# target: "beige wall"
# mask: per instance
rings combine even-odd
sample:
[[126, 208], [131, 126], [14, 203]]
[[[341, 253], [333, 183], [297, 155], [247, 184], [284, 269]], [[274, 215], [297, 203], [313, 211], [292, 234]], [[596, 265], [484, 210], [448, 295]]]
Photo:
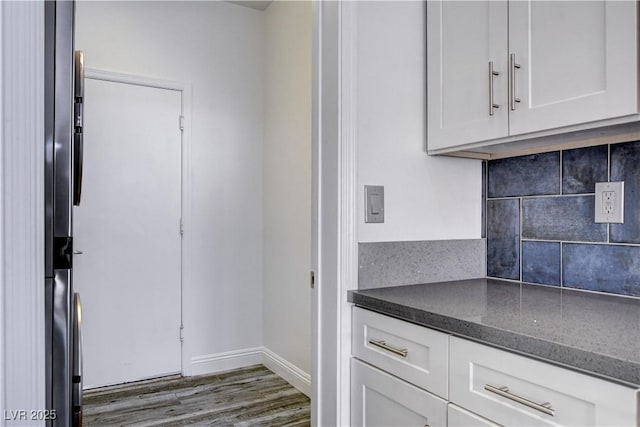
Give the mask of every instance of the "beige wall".
[[312, 5], [310, 1], [276, 1], [265, 10], [265, 97], [263, 189], [264, 232], [263, 243], [263, 320], [264, 346], [307, 373], [311, 373], [311, 339], [309, 275], [311, 238], [311, 83]]

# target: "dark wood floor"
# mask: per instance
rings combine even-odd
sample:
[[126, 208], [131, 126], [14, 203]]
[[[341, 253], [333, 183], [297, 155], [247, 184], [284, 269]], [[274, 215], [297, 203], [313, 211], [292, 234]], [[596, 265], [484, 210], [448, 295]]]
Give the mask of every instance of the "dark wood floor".
[[307, 397], [262, 365], [252, 367], [234, 370], [216, 374], [183, 378], [179, 377], [130, 383], [125, 385], [91, 390], [84, 393], [84, 426], [181, 426], [186, 425], [211, 426], [310, 426], [310, 402]]

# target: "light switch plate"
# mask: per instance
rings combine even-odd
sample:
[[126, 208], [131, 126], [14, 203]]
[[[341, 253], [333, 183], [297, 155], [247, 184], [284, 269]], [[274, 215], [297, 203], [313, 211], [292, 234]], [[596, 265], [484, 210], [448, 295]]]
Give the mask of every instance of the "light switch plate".
[[377, 186], [365, 185], [365, 223], [384, 223], [384, 186]]
[[596, 183], [595, 188], [595, 223], [624, 223], [624, 182], [619, 182], [608, 182]]

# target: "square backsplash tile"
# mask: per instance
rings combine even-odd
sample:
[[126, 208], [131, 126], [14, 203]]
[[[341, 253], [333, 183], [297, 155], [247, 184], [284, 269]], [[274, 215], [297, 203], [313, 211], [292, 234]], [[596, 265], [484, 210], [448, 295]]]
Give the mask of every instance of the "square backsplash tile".
[[599, 146], [567, 150], [562, 152], [562, 194], [572, 194], [595, 193], [595, 182], [606, 182], [608, 178], [608, 145]]
[[546, 242], [522, 241], [522, 281], [526, 282], [558, 286], [560, 283], [560, 271], [561, 265], [560, 242]]
[[539, 154], [489, 161], [488, 176], [488, 198], [520, 196], [560, 194], [560, 152], [555, 152]]

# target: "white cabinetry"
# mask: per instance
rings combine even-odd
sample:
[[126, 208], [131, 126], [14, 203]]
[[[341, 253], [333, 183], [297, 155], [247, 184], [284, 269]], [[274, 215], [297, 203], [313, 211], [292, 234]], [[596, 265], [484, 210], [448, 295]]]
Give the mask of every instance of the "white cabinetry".
[[450, 369], [450, 400], [458, 405], [503, 425], [516, 426], [546, 425], [553, 426], [636, 426], [637, 394], [636, 390], [514, 354], [462, 339], [452, 337], [450, 341], [451, 364]]
[[509, 122], [510, 134], [514, 135], [622, 116], [638, 112], [637, 93], [637, 15], [635, 2], [617, 1], [530, 1], [509, 1], [509, 50], [521, 68], [514, 70], [515, 96], [521, 100], [511, 113]]
[[528, 138], [580, 129], [606, 125], [608, 119], [627, 117], [629, 121], [638, 119], [638, 77], [637, 4], [631, 1], [488, 1], [454, 2], [440, 0], [427, 2], [428, 145], [430, 152], [486, 141], [490, 144], [510, 141], [519, 136]]
[[453, 404], [449, 404], [447, 414], [448, 427], [500, 427], [500, 426], [461, 408]]
[[[640, 395], [638, 390], [485, 345], [452, 336], [360, 308], [354, 306], [351, 372], [351, 420], [353, 426], [482, 426], [486, 427], [511, 426], [638, 426]], [[370, 340], [383, 342], [382, 347], [369, 345]], [[441, 361], [443, 355], [448, 356], [448, 364]], [[442, 382], [448, 385], [443, 394]]]
[[352, 426], [411, 426], [422, 427], [427, 425], [431, 427], [446, 426], [447, 402], [425, 391], [353, 358], [351, 366], [352, 372]]
[[[449, 147], [475, 141], [490, 140], [508, 135], [508, 111], [505, 104], [507, 96], [507, 3], [503, 1], [442, 1], [427, 1], [427, 82], [428, 146], [430, 150]], [[497, 107], [490, 110], [490, 81], [493, 89], [493, 100]], [[489, 76], [490, 62], [498, 75]]]
[[352, 314], [352, 355], [375, 366], [442, 397], [447, 398], [448, 394], [448, 344], [449, 336], [443, 333], [355, 307]]
[[363, 309], [354, 306], [352, 313], [352, 353], [357, 359], [352, 359], [352, 397], [352, 426], [446, 426], [447, 401], [435, 395], [446, 398], [448, 394], [448, 335]]

